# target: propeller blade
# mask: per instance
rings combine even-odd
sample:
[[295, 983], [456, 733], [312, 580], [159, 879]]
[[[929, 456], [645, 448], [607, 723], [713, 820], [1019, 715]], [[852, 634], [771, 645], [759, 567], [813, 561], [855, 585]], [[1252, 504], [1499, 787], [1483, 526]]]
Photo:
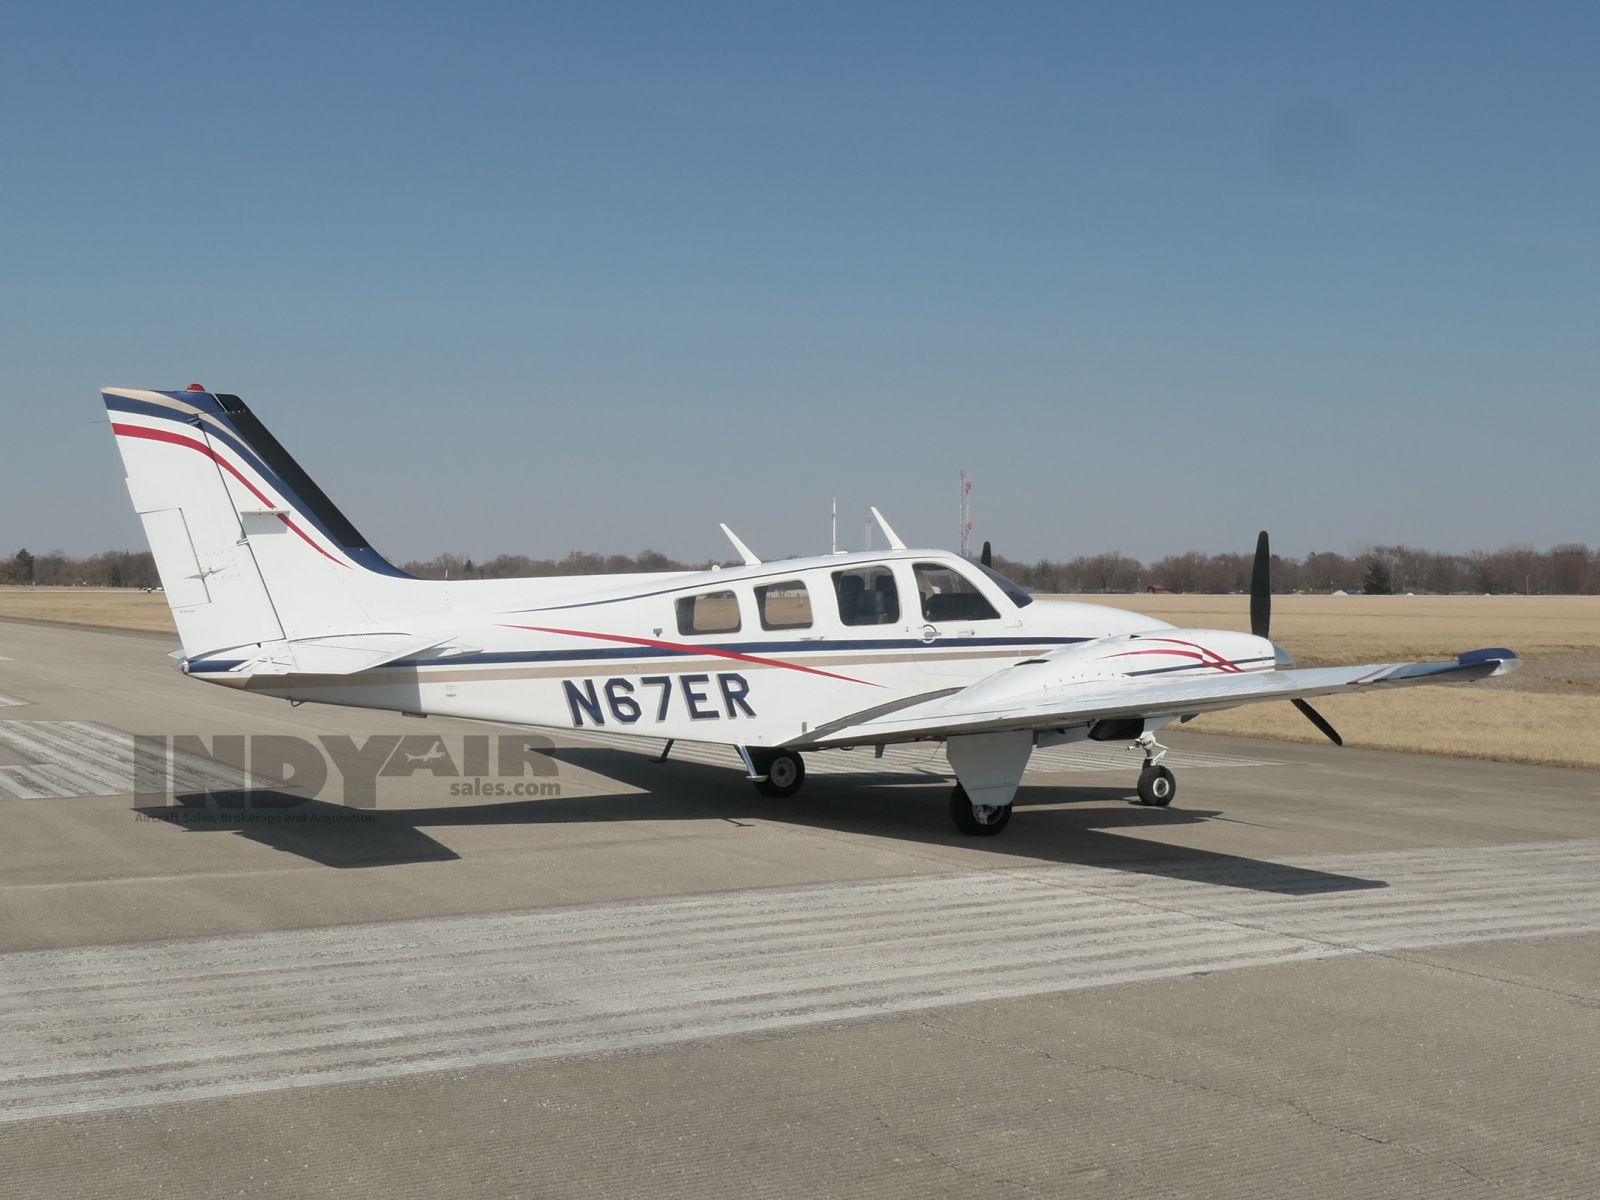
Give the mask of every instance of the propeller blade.
[[1271, 606], [1270, 556], [1268, 533], [1264, 530], [1259, 533], [1252, 570], [1250, 606], [1251, 632], [1255, 637], [1270, 638]]
[[1341, 747], [1344, 743], [1341, 736], [1319, 712], [1303, 699], [1295, 698], [1290, 701], [1304, 714], [1311, 723], [1315, 726], [1336, 745]]
[[980, 561], [983, 566], [992, 567], [992, 552], [990, 542], [986, 540], [983, 544], [980, 557]]

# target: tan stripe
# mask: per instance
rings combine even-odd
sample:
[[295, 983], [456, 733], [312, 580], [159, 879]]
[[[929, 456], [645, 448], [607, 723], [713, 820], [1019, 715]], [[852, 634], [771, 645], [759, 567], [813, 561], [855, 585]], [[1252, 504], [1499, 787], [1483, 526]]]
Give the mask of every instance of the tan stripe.
[[[766, 664], [722, 657], [671, 660], [670, 668], [656, 660], [611, 660], [549, 665], [463, 668], [424, 668], [418, 672], [418, 682], [452, 683], [554, 678], [588, 678], [640, 673], [641, 666], [655, 673], [673, 676], [710, 670], [728, 670], [733, 665], [752, 671], [786, 669], [789, 665], [809, 667], [841, 675], [854, 668], [867, 665], [922, 662], [943, 664], [986, 659], [1013, 661], [1019, 657], [1015, 650], [1000, 651], [912, 652], [842, 658], [838, 656], [810, 656], [784, 660], [784, 664]], [[347, 675], [245, 675], [235, 680], [206, 676], [207, 681], [248, 689], [317, 688], [390, 685], [412, 681], [395, 675], [392, 669], [379, 669]]]
[[[112, 390], [110, 394], [171, 409], [179, 413], [197, 417], [219, 430], [230, 434], [234, 433], [212, 414], [185, 402], [176, 400], [153, 391], [131, 390]], [[131, 413], [124, 415], [136, 417], [142, 414]]]

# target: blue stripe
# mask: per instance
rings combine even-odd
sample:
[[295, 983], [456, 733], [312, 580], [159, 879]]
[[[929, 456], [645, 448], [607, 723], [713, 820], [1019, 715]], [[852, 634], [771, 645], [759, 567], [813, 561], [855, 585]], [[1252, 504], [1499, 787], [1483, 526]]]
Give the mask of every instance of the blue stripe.
[[[631, 659], [694, 657], [714, 650], [768, 657], [775, 653], [842, 653], [881, 649], [951, 648], [978, 645], [998, 647], [1035, 648], [1041, 645], [1059, 646], [1093, 640], [1086, 638], [964, 638], [929, 644], [917, 639], [881, 639], [821, 644], [811, 641], [722, 643], [683, 648], [633, 646], [599, 649], [484, 652], [439, 658], [399, 660], [376, 669], [395, 669], [453, 665], [500, 665], [520, 663], [582, 662]], [[189, 663], [190, 673], [210, 673], [230, 671], [248, 660], [194, 660]]]
[[[1139, 677], [1160, 674], [1207, 669], [1214, 669], [1216, 664], [1208, 662], [1195, 662], [1182, 665], [1163, 668], [1157, 668], [1125, 672], [1126, 677]], [[1250, 659], [1236, 660], [1234, 665], [1240, 665], [1274, 661], [1264, 656]]]
[[[178, 425], [187, 431], [203, 430], [205, 436], [214, 438], [226, 445], [272, 486], [300, 518], [359, 565], [375, 573], [408, 580], [413, 577], [390, 563], [371, 547], [352, 547], [344, 544], [307, 507], [302, 499], [252, 451], [229, 420], [228, 415], [208, 394], [186, 392], [162, 394], [204, 410], [228, 427], [222, 430], [210, 421], [199, 423], [182, 413], [145, 401], [110, 395], [104, 397], [107, 409], [161, 420]], [[212, 401], [209, 405], [198, 402], [202, 400]]]
[[[149, 402], [117, 396], [106, 396], [105, 401], [107, 409], [164, 420], [180, 425], [191, 432], [200, 428], [198, 423], [184, 414]], [[289, 494], [282, 482], [239, 438], [232, 429], [222, 430], [210, 422], [204, 422], [203, 427], [207, 436], [215, 437], [224, 443], [281, 493]], [[219, 411], [213, 415], [220, 421], [226, 421], [225, 415]]]
[[850, 653], [870, 650], [943, 649], [975, 646], [1034, 648], [1043, 645], [1056, 646], [1090, 640], [1086, 638], [973, 638], [949, 639], [928, 643], [917, 638], [838, 641], [822, 644], [814, 640], [775, 642], [710, 643], [685, 647], [625, 646], [605, 649], [485, 652], [439, 658], [406, 660], [388, 665], [410, 667], [450, 664], [498, 664], [520, 662], [594, 661], [612, 659], [690, 657], [721, 652], [767, 657], [788, 653]]

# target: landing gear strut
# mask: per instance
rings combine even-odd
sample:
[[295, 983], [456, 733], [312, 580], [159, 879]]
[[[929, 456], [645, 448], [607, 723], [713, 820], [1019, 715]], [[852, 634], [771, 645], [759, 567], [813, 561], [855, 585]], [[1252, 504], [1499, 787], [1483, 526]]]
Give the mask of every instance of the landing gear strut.
[[1145, 732], [1135, 740], [1134, 747], [1143, 750], [1144, 760], [1137, 786], [1140, 803], [1147, 806], [1165, 807], [1170, 804], [1176, 793], [1177, 785], [1173, 771], [1159, 764], [1168, 752], [1168, 748], [1157, 742], [1151, 733]]
[[1005, 828], [1012, 816], [1012, 805], [988, 805], [974, 804], [961, 784], [957, 783], [952, 791], [950, 799], [950, 812], [956, 827], [964, 834], [971, 836], [993, 836]]
[[805, 771], [803, 758], [796, 752], [785, 750], [746, 750], [741, 747], [741, 754], [758, 791], [767, 797], [782, 798], [794, 795], [804, 783]]

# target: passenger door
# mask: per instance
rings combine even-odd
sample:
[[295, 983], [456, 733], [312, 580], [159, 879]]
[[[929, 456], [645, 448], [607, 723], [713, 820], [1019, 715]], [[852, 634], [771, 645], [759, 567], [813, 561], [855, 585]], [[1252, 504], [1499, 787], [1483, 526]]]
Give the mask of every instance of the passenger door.
[[[938, 562], [916, 562], [912, 568], [917, 613], [907, 615], [928, 651], [922, 662], [925, 670], [941, 678], [974, 681], [991, 673], [1001, 662], [1008, 661], [1014, 652], [990, 646], [989, 640], [1004, 634], [1003, 623], [996, 608], [974, 582], [954, 566]], [[920, 626], [914, 621], [920, 615]]]

